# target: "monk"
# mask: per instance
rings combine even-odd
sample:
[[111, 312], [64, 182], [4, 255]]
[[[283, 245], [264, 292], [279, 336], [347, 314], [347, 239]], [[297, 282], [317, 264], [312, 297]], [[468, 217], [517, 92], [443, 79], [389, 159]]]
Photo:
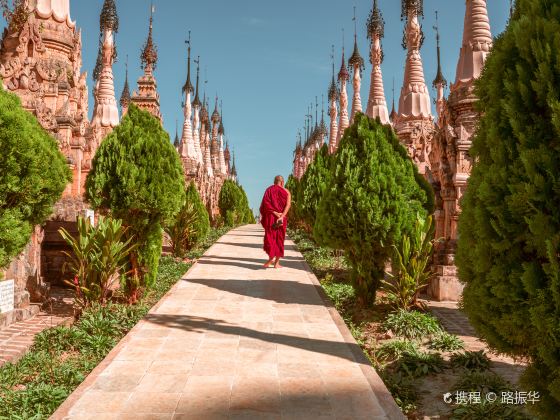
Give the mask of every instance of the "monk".
[[274, 268], [280, 268], [280, 258], [284, 256], [284, 244], [287, 226], [287, 215], [291, 206], [291, 195], [289, 191], [284, 188], [284, 181], [283, 176], [275, 176], [274, 185], [269, 187], [265, 193], [260, 207], [261, 223], [265, 230], [264, 245], [263, 249], [268, 254], [269, 260], [263, 265], [266, 269], [274, 262]]

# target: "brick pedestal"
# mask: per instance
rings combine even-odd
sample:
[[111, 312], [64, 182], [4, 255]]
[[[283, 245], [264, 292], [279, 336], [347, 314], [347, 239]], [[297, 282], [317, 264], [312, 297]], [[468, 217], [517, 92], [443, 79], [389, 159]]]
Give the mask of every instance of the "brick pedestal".
[[427, 292], [430, 297], [438, 301], [459, 301], [461, 297], [463, 289], [463, 284], [459, 282], [457, 275], [457, 268], [453, 265], [438, 265], [434, 267], [436, 274], [429, 283]]

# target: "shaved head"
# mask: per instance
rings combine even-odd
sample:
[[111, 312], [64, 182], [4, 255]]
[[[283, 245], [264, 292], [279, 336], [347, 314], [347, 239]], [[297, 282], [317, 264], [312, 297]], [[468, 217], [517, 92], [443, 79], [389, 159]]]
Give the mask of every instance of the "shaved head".
[[280, 175], [277, 175], [274, 180], [274, 184], [283, 186], [284, 182], [284, 178]]

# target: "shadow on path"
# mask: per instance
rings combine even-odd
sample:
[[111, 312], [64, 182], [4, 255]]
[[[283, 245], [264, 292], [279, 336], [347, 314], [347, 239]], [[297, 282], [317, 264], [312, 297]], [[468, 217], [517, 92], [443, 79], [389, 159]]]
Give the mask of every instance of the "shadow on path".
[[188, 279], [183, 281], [185, 281], [206, 286], [215, 289], [239, 295], [273, 301], [278, 303], [289, 304], [297, 304], [323, 306], [326, 304], [321, 300], [318, 287], [312, 284], [307, 283], [289, 282], [281, 280], [253, 280], [231, 279], [225, 280], [203, 279]]
[[[232, 266], [254, 270], [266, 270], [263, 266], [267, 260], [266, 257], [262, 259], [251, 258], [247, 258], [225, 257], [208, 255], [200, 259], [198, 262], [200, 264], [213, 265], [211, 264]], [[306, 270], [302, 264], [301, 259], [296, 259], [290, 260], [282, 258], [280, 264], [284, 267], [299, 270]], [[271, 267], [267, 269], [273, 270], [274, 268]]]
[[283, 345], [349, 360], [358, 363], [362, 363], [362, 361], [356, 361], [351, 351], [362, 351], [356, 343], [350, 343], [294, 336], [281, 333], [273, 333], [258, 331], [244, 327], [232, 325], [222, 320], [182, 315], [158, 314], [148, 314], [145, 319], [147, 322], [171, 328], [179, 329], [185, 331], [197, 332], [202, 334], [211, 331], [232, 335], [237, 335], [270, 343]]
[[[263, 249], [263, 245], [261, 243], [255, 244], [257, 243], [240, 243], [222, 242], [220, 241], [216, 244], [223, 245], [227, 245], [235, 247], [243, 247], [250, 248]], [[296, 247], [292, 245], [285, 245], [285, 250], [293, 251], [297, 251]]]

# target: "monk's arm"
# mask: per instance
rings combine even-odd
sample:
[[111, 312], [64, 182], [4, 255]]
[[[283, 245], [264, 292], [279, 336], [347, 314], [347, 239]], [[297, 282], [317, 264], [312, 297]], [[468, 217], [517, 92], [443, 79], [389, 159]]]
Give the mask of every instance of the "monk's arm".
[[287, 203], [285, 208], [281, 216], [281, 218], [284, 218], [288, 213], [291, 207], [291, 193], [287, 190], [286, 190], [288, 193]]

